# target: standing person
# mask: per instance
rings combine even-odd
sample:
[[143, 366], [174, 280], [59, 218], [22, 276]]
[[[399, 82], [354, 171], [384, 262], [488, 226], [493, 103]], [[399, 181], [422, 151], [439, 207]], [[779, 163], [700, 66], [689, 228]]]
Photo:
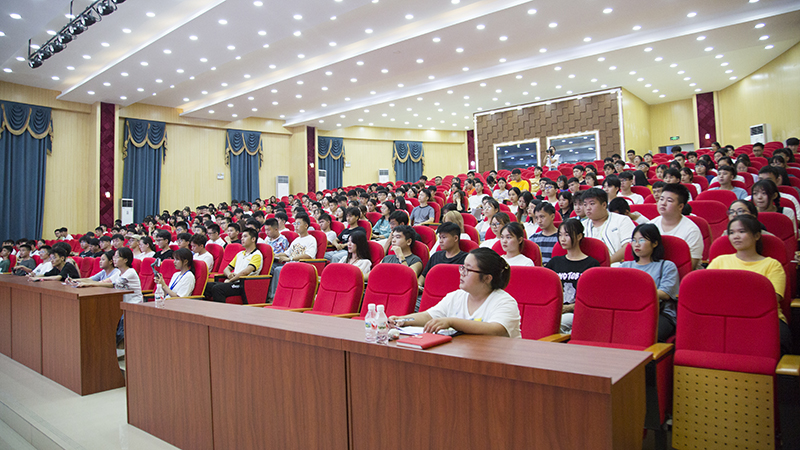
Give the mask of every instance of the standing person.
[[535, 265], [531, 259], [521, 253], [522, 247], [525, 241], [524, 229], [520, 223], [516, 222], [509, 222], [501, 231], [500, 240], [502, 248], [506, 254], [502, 256], [510, 266], [527, 266], [531, 267]]
[[503, 336], [514, 338], [521, 338], [519, 308], [515, 299], [503, 290], [508, 284], [510, 277], [510, 266], [492, 249], [479, 248], [470, 252], [460, 267], [459, 289], [446, 295], [438, 304], [424, 312], [416, 313], [404, 316], [389, 316], [390, 325], [396, 325], [398, 319], [405, 319], [405, 325], [423, 326], [425, 332], [432, 333], [451, 328], [467, 334], [477, 334]]
[[263, 256], [257, 248], [258, 233], [255, 229], [247, 228], [242, 234], [242, 243], [244, 250], [238, 253], [230, 263], [224, 270], [224, 274], [226, 278], [224, 282], [208, 283], [205, 292], [205, 298], [216, 302], [225, 303], [227, 297], [242, 295], [242, 283], [238, 280], [249, 275], [258, 275], [262, 269], [263, 263]]
[[665, 259], [665, 251], [661, 235], [657, 227], [650, 223], [636, 226], [631, 243], [635, 261], [625, 261], [619, 266], [625, 268], [634, 268], [648, 273], [654, 280], [657, 290], [657, 294], [660, 304], [660, 314], [658, 320], [658, 342], [664, 342], [676, 332], [677, 302], [679, 290], [679, 276], [677, 267], [673, 262]]
[[181, 248], [173, 253], [173, 262], [176, 270], [168, 284], [160, 273], [156, 272], [155, 282], [162, 287], [167, 298], [187, 297], [191, 295], [195, 287], [196, 281], [193, 269], [193, 256], [191, 251], [185, 248]]
[[534, 208], [534, 216], [539, 227], [539, 231], [530, 236], [530, 240], [538, 245], [540, 249], [542, 257], [542, 263], [545, 264], [550, 261], [553, 249], [558, 239], [558, 229], [554, 226], [555, 210], [551, 204], [546, 202], [542, 202]]
[[561, 333], [570, 333], [574, 316], [575, 297], [579, 278], [588, 269], [601, 266], [597, 260], [583, 253], [580, 248], [580, 242], [584, 237], [583, 233], [584, 229], [583, 225], [578, 220], [565, 220], [558, 229], [558, 236], [559, 244], [567, 251], [566, 255], [552, 257], [545, 267], [554, 271], [562, 280], [564, 304], [562, 308]]
[[550, 170], [557, 170], [559, 163], [559, 155], [556, 154], [556, 150], [554, 146], [550, 146], [546, 151], [546, 155], [544, 161], [542, 165], [546, 167]]
[[785, 291], [786, 275], [782, 265], [775, 259], [761, 255], [763, 248], [761, 229], [761, 225], [754, 217], [747, 215], [738, 215], [730, 221], [727, 228], [729, 241], [736, 250], [736, 254], [720, 255], [713, 259], [707, 269], [745, 270], [765, 275], [773, 285], [778, 305], [776, 314], [779, 321], [781, 354], [788, 354], [791, 349], [791, 332], [780, 306]]
[[355, 265], [362, 272], [364, 280], [366, 280], [372, 267], [372, 264], [368, 241], [365, 233], [358, 231], [350, 234], [347, 245], [348, 255], [344, 262], [348, 264]]

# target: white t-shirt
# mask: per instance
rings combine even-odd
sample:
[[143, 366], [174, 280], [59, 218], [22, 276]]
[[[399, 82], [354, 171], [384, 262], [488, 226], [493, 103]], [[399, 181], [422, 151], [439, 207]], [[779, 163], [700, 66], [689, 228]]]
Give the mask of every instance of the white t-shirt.
[[499, 238], [494, 238], [482, 241], [479, 247], [488, 248], [492, 248], [495, 243], [499, 241]]
[[206, 244], [206, 245], [211, 244], [216, 244], [224, 248], [226, 245], [226, 243], [222, 237], [221, 237], [216, 240], [210, 240], [210, 238]]
[[357, 267], [361, 270], [365, 277], [369, 274], [370, 270], [371, 270], [372, 264], [371, 260], [367, 259], [359, 259], [354, 262], [349, 264], [351, 264]]
[[206, 265], [209, 272], [213, 269], [214, 261], [213, 256], [210, 252], [206, 251], [206, 252], [202, 254], [196, 253], [192, 256], [194, 260], [199, 260], [204, 261]]
[[581, 220], [585, 230], [585, 237], [590, 237], [602, 240], [609, 250], [611, 256], [631, 241], [633, 232], [635, 226], [633, 222], [629, 217], [614, 213], [609, 213], [608, 219], [599, 227], [594, 227], [591, 219], [587, 218]]
[[192, 292], [195, 286], [196, 280], [192, 271], [188, 271], [183, 274], [179, 272], [174, 273], [168, 285], [172, 291], [176, 293], [178, 297], [186, 297], [192, 295]]
[[643, 204], [644, 202], [644, 198], [639, 194], [633, 192], [629, 195], [625, 195], [620, 192], [619, 191], [618, 196], [619, 197], [626, 197], [633, 201], [633, 204]]
[[332, 244], [336, 244], [338, 242], [338, 238], [336, 232], [332, 230], [326, 232], [324, 232], [326, 236], [328, 242]]
[[523, 254], [519, 254], [513, 258], [509, 258], [507, 254], [502, 255], [502, 256], [510, 266], [527, 266], [531, 267], [536, 266], [531, 259], [527, 257]]
[[135, 259], [144, 260], [142, 259], [148, 258], [152, 258], [155, 254], [155, 252], [147, 252], [145, 253], [141, 253], [137, 255], [134, 256]]
[[233, 265], [233, 273], [238, 274], [242, 272], [250, 266], [255, 267], [255, 270], [249, 274], [252, 275], [259, 275], [263, 265], [263, 256], [259, 250], [255, 250], [248, 254], [245, 249], [234, 257], [234, 259], [229, 266]]
[[43, 275], [51, 270], [52, 270], [53, 266], [52, 267], [52, 262], [48, 261], [39, 264], [32, 272], [35, 275]]
[[649, 222], [656, 225], [662, 235], [678, 237], [688, 243], [692, 259], [702, 259], [704, 247], [702, 234], [698, 226], [691, 220], [683, 216], [678, 225], [668, 232], [665, 231], [662, 225], [662, 216], [658, 216]]
[[516, 301], [512, 296], [501, 289], [494, 290], [473, 314], [469, 314], [467, 305], [469, 294], [465, 291], [460, 289], [446, 295], [439, 303], [426, 311], [433, 319], [448, 317], [485, 322], [498, 323], [504, 326], [510, 338], [521, 338], [519, 309]]
[[286, 253], [291, 259], [304, 254], [312, 258], [316, 258], [317, 250], [317, 243], [315, 238], [311, 235], [307, 235], [306, 237], [297, 237], [292, 243]]
[[130, 294], [123, 294], [123, 301], [127, 303], [142, 303], [143, 299], [141, 289], [141, 284], [138, 275], [133, 268], [129, 268], [122, 274], [119, 273], [115, 274], [109, 279], [116, 289], [127, 290], [133, 290], [134, 292]]

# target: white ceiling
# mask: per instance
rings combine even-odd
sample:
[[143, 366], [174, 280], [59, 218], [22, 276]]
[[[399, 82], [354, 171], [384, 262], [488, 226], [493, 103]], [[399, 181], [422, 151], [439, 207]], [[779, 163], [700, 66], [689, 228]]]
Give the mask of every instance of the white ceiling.
[[[230, 121], [251, 117], [284, 119], [287, 126], [308, 125], [331, 130], [352, 125], [453, 130], [471, 129], [473, 112], [623, 86], [650, 104], [689, 98], [695, 93], [721, 90], [758, 69], [800, 41], [800, 2], [789, 0], [537, 0], [297, 0], [290, 2], [239, 0], [129, 0], [35, 70], [27, 67], [27, 40], [40, 45], [67, 23], [68, 0], [6, 0], [0, 7], [0, 80], [60, 91], [62, 100], [89, 103], [100, 101], [125, 105], [139, 102], [182, 109], [185, 116]], [[91, 1], [75, 0], [75, 11], [82, 11]]]

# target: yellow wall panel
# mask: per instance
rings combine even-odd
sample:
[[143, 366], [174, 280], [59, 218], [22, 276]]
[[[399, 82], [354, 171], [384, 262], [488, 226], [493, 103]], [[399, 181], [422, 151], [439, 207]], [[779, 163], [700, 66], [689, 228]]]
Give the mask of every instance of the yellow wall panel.
[[307, 178], [307, 131], [305, 126], [293, 127], [289, 129], [292, 133], [290, 141], [288, 154], [285, 156], [289, 161], [290, 193], [307, 192], [308, 181]]
[[[659, 146], [667, 146], [680, 143], [696, 143], [696, 124], [694, 108], [692, 99], [687, 99], [664, 103], [650, 106], [650, 133], [651, 145], [653, 152], [657, 152]], [[680, 136], [679, 141], [670, 141], [671, 136]]]
[[635, 150], [637, 154], [642, 155], [652, 150], [651, 146], [650, 127], [650, 106], [645, 102], [635, 95], [622, 88], [622, 101], [624, 132], [625, 151], [631, 149]]
[[720, 118], [718, 125], [718, 139], [723, 145], [730, 144], [736, 147], [750, 143], [749, 126], [764, 123], [770, 124], [773, 141], [784, 141], [789, 137], [800, 137], [800, 111], [797, 106], [797, 101], [800, 97], [800, 43], [793, 47], [764, 66], [731, 86], [718, 92]]
[[350, 164], [350, 167], [345, 167], [343, 171], [343, 184], [347, 186], [363, 184], [370, 184], [378, 181], [378, 169], [389, 169], [389, 174], [391, 182], [395, 180], [395, 174], [391, 162], [392, 161], [393, 141], [380, 141], [349, 139], [344, 139], [345, 161]]
[[259, 173], [261, 198], [268, 198], [276, 194], [276, 176], [281, 175], [290, 175], [290, 189], [293, 182], [290, 169], [291, 162], [289, 157], [292, 137], [288, 135], [284, 135], [262, 134], [262, 143], [264, 150], [264, 158]]
[[423, 173], [431, 179], [435, 176], [456, 175], [468, 172], [467, 147], [466, 140], [462, 143], [440, 143], [436, 142], [428, 143], [424, 143], [425, 159], [425, 165]]

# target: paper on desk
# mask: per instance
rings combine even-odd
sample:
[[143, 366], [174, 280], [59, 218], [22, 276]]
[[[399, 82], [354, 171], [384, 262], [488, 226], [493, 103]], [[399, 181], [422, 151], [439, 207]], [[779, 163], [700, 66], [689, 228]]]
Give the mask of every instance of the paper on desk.
[[[423, 334], [424, 332], [424, 328], [419, 326], [408, 326], [404, 327], [398, 327], [398, 329], [402, 335], [407, 335], [411, 336]], [[447, 329], [441, 330], [436, 334], [452, 336], [458, 332], [452, 328]]]

